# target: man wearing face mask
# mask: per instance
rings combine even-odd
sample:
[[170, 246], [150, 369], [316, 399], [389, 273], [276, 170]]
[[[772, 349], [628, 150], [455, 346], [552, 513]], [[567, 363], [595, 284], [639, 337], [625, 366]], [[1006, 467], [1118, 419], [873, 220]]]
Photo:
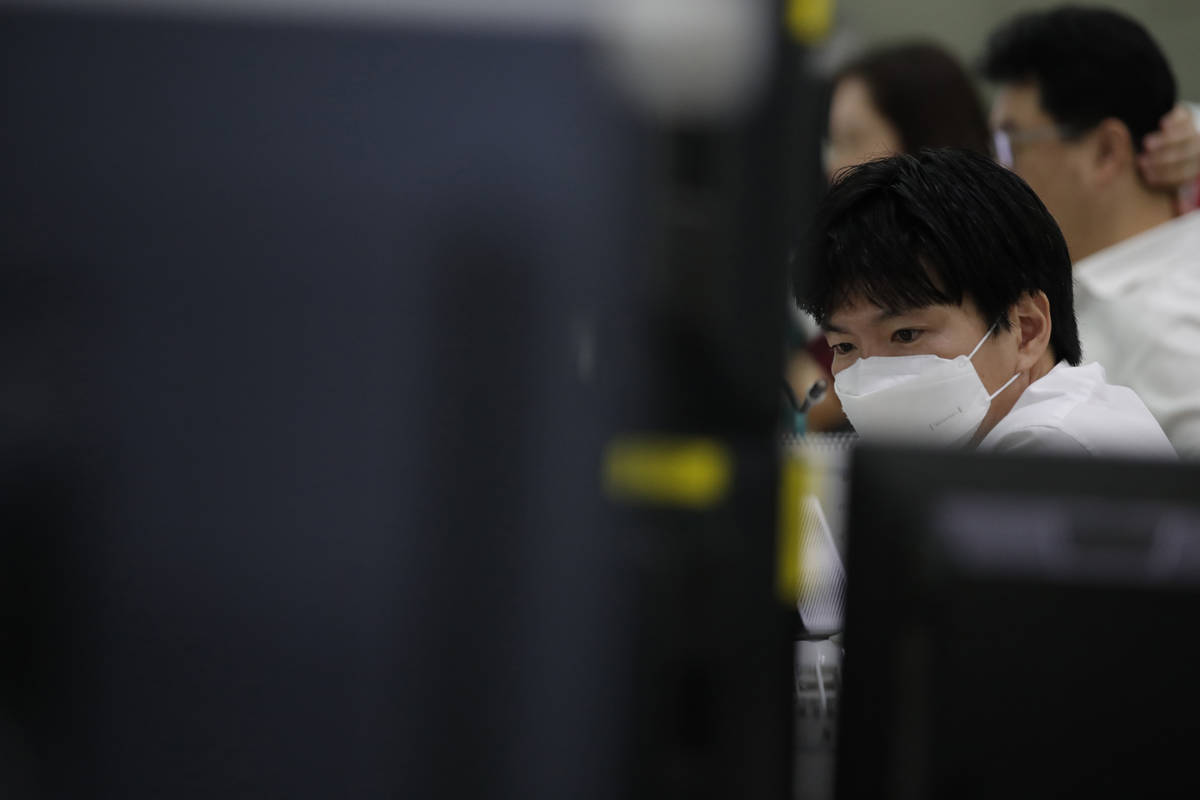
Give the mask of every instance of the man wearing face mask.
[[851, 423], [864, 439], [895, 439], [995, 451], [1049, 452], [1081, 455], [1174, 458], [1176, 454], [1156, 421], [1132, 390], [1107, 383], [1102, 364], [1082, 364], [1073, 304], [1071, 261], [1061, 232], [1036, 194], [1018, 177], [985, 156], [961, 150], [929, 150], [870, 162], [847, 171], [831, 188], [816, 220], [808, 273], [797, 277], [797, 300], [820, 321], [833, 352], [834, 388]]

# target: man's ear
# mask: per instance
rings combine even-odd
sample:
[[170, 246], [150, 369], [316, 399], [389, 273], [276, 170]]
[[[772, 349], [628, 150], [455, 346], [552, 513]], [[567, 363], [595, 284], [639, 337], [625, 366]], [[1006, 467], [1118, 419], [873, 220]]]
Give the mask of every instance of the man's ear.
[[1030, 368], [1040, 360], [1049, 348], [1052, 329], [1050, 304], [1046, 294], [1039, 290], [1033, 293], [1026, 293], [1011, 307], [1009, 315], [1018, 344], [1017, 371], [1024, 371]]
[[1094, 188], [1105, 188], [1129, 170], [1136, 171], [1135, 156], [1131, 134], [1124, 123], [1114, 118], [1106, 118], [1088, 135], [1089, 143], [1089, 183]]

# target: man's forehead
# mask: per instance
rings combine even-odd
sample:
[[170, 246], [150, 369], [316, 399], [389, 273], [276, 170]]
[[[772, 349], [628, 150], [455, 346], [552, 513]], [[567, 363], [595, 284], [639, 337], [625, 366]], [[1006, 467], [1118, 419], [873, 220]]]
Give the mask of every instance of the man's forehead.
[[865, 301], [844, 304], [829, 314], [824, 326], [829, 329], [836, 330], [846, 325], [877, 324], [903, 315], [918, 313], [933, 306], [926, 306], [906, 309], [898, 308], [887, 308]]
[[882, 324], [900, 318], [907, 318], [937, 316], [943, 316], [957, 309], [969, 312], [974, 308], [972, 303], [969, 309], [961, 306], [934, 304], [901, 308], [886, 308], [864, 300], [842, 304], [828, 315], [822, 326], [827, 330], [836, 331], [844, 331], [849, 328]]

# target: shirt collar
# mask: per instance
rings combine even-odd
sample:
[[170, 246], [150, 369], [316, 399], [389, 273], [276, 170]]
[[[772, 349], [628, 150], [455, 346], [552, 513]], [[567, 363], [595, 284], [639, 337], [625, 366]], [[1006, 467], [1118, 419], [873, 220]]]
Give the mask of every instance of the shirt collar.
[[1148, 280], [1154, 279], [1174, 266], [1171, 256], [1177, 236], [1193, 226], [1200, 233], [1200, 210], [1188, 213], [1124, 240], [1076, 262], [1073, 267], [1076, 283], [1096, 295], [1107, 297], [1117, 296]]

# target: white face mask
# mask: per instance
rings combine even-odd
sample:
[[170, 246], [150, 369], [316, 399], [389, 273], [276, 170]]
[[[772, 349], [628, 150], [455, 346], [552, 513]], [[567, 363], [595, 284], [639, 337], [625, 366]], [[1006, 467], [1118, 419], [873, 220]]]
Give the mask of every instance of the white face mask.
[[850, 421], [861, 437], [868, 438], [899, 438], [941, 445], [965, 445], [985, 418], [992, 400], [1020, 376], [1018, 372], [995, 392], [989, 394], [970, 360], [995, 329], [994, 324], [969, 354], [947, 359], [932, 354], [907, 356], [862, 358], [836, 375], [834, 388]]

